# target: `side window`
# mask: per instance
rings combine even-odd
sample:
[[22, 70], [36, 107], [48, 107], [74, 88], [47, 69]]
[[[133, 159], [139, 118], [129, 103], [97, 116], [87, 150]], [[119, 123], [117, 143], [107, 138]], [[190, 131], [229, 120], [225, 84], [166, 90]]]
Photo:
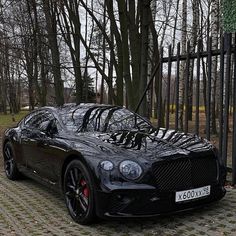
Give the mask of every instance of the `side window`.
[[57, 119], [55, 119], [55, 123], [57, 131], [57, 132], [61, 131], [59, 132], [63, 132], [63, 129], [61, 125]]
[[42, 114], [42, 112], [37, 111], [35, 112], [34, 112], [30, 114], [26, 117], [24, 121], [24, 125], [27, 127], [31, 127], [33, 128], [35, 123], [36, 123], [39, 118], [40, 114]]
[[36, 112], [32, 114], [31, 114], [25, 118], [25, 122], [24, 122], [27, 127], [41, 130], [45, 130], [47, 126], [50, 121], [50, 120], [54, 119], [54, 117], [50, 112], [46, 111], [38, 111], [40, 112]]

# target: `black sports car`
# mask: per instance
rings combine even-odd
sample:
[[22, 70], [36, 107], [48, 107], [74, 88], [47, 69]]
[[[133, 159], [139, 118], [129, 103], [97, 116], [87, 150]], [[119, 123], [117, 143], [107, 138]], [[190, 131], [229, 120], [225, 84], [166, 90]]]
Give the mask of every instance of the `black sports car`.
[[13, 181], [18, 178], [21, 173], [46, 183], [62, 191], [65, 197], [66, 204], [70, 214], [75, 221], [82, 224], [90, 223], [95, 216], [104, 217], [139, 217], [156, 215], [195, 208], [220, 199], [225, 195], [224, 183], [226, 174], [225, 169], [217, 155], [216, 149], [206, 140], [192, 134], [186, 134], [172, 130], [156, 129], [148, 121], [136, 114], [124, 108], [110, 105], [86, 104], [77, 105], [69, 104], [62, 107], [44, 107], [32, 112], [19, 122], [15, 128], [7, 129], [3, 140], [3, 152], [6, 176]]

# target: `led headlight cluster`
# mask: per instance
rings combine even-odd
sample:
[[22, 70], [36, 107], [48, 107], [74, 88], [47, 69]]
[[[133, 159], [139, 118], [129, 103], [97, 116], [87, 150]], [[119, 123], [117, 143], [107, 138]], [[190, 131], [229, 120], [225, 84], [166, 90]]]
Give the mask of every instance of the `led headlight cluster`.
[[[137, 163], [133, 161], [127, 160], [123, 161], [119, 164], [119, 170], [122, 175], [127, 179], [131, 180], [135, 180], [139, 178], [142, 174], [143, 171], [142, 170], [141, 166]], [[114, 165], [111, 161], [105, 160], [107, 161], [102, 161], [100, 164], [101, 168], [106, 171], [111, 171], [114, 169]]]
[[142, 170], [141, 166], [137, 163], [133, 161], [127, 160], [123, 161], [122, 161], [119, 166], [120, 173], [126, 178], [130, 180], [134, 180], [138, 179], [141, 175], [142, 174]]
[[103, 170], [104, 169], [105, 171], [109, 171], [113, 170], [114, 166], [114, 164], [110, 161], [102, 161], [100, 164]]

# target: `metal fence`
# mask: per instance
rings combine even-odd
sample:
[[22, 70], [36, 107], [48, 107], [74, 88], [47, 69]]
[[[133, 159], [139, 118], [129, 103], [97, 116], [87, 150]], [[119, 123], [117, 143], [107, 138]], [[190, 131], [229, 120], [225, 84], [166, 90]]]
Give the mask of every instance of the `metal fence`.
[[[236, 185], [236, 45], [235, 36], [231, 34], [225, 34], [219, 41], [219, 48], [213, 50], [212, 39], [208, 39], [207, 45], [204, 50], [202, 39], [198, 41], [196, 49], [192, 49], [189, 41], [187, 45], [187, 51], [184, 55], [180, 53], [180, 42], [177, 47], [174, 54], [172, 46], [168, 47], [167, 51], [161, 50], [160, 77], [158, 84], [157, 99], [157, 117], [159, 117], [157, 124], [160, 128], [163, 124], [166, 128], [173, 128], [187, 132], [193, 132], [215, 142], [219, 149], [219, 153], [229, 172], [232, 173], [232, 183]], [[181, 119], [183, 121], [183, 125], [181, 125]], [[213, 128], [214, 124], [216, 124], [216, 128]], [[167, 53], [167, 56], [162, 56]], [[184, 92], [182, 93], [181, 87]], [[181, 117], [182, 113], [183, 119]]]

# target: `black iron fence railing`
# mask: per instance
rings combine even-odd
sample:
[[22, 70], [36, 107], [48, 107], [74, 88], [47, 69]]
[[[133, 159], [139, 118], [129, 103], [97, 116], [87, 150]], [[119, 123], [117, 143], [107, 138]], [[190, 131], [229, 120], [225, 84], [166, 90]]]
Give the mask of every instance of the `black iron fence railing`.
[[209, 38], [205, 50], [201, 39], [199, 40], [195, 49], [193, 49], [189, 41], [187, 45], [187, 50], [185, 54], [181, 56], [180, 49], [181, 46], [179, 42], [175, 55], [173, 53], [172, 46], [168, 46], [168, 56], [164, 58], [163, 53], [164, 49], [162, 48], [160, 53], [159, 78], [156, 87], [157, 94], [155, 102], [157, 107], [157, 126], [160, 127], [172, 128], [186, 132], [193, 132], [201, 135], [214, 142], [218, 146], [220, 156], [230, 172], [232, 171], [232, 182], [236, 185], [236, 45], [235, 37], [230, 34], [225, 34], [219, 41], [219, 48], [214, 48], [212, 38]]

